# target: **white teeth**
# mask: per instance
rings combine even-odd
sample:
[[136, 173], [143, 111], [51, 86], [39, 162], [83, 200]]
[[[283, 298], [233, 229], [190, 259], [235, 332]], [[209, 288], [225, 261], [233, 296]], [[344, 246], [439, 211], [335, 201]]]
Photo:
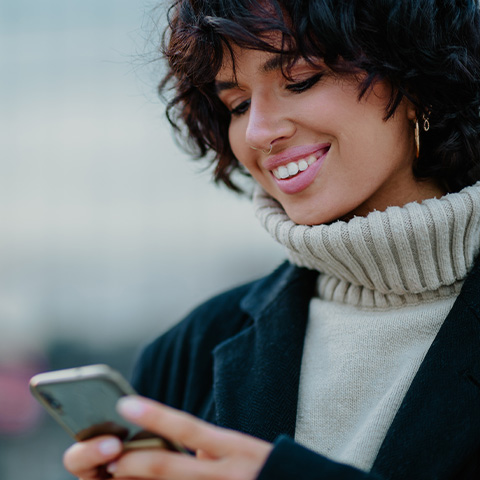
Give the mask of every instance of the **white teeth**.
[[289, 177], [289, 173], [287, 168], [284, 166], [282, 166], [277, 169], [279, 176], [279, 178], [284, 179], [288, 178]]
[[281, 166], [273, 170], [274, 176], [278, 179], [286, 179], [306, 170], [310, 165], [314, 163], [317, 159], [315, 155], [311, 155], [307, 158], [301, 159], [297, 162], [291, 162], [285, 166]]
[[294, 162], [292, 162], [287, 165], [287, 168], [289, 176], [292, 176], [297, 174], [299, 170], [299, 166]]
[[298, 162], [298, 167], [300, 171], [303, 171], [307, 169], [309, 165], [308, 164], [306, 160], [303, 159]]

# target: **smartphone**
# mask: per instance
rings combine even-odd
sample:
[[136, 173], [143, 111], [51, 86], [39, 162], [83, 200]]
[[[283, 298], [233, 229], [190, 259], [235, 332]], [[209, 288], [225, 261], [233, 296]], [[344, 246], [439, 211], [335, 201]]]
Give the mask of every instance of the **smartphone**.
[[47, 372], [38, 374], [30, 379], [30, 389], [33, 395], [57, 422], [77, 441], [86, 440], [103, 434], [114, 435], [123, 441], [125, 450], [139, 448], [160, 448], [187, 453], [183, 447], [142, 429], [126, 420], [117, 413], [116, 406], [117, 400], [123, 396], [137, 394], [120, 373], [106, 365], [92, 365], [74, 368]]

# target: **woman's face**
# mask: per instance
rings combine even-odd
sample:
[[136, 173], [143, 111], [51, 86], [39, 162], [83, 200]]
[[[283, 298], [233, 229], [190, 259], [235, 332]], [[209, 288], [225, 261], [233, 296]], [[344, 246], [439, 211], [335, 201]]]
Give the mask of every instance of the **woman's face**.
[[229, 138], [232, 150], [236, 157], [267, 192], [281, 203], [289, 217], [298, 224], [314, 225], [357, 215], [362, 216], [373, 210], [383, 210], [387, 207], [425, 199], [444, 193], [431, 181], [418, 182], [413, 176], [412, 165], [415, 154], [414, 127], [415, 111], [410, 102], [404, 100], [390, 120], [384, 120], [390, 89], [384, 82], [378, 82], [359, 102], [358, 97], [358, 80], [352, 76], [338, 76], [325, 68], [313, 67], [305, 62], [298, 62], [291, 72], [292, 80], [287, 80], [282, 73], [279, 56], [265, 52], [235, 48], [235, 79], [231, 63], [225, 63], [217, 77], [218, 96], [231, 112]]

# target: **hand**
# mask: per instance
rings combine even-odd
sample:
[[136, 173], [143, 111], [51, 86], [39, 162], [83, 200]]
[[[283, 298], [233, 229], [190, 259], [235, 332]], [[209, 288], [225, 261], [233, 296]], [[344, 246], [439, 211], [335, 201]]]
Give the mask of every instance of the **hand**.
[[147, 430], [154, 432], [195, 452], [196, 457], [163, 450], [141, 450], [129, 452], [123, 455], [106, 469], [119, 479], [126, 480], [131, 478], [142, 479], [183, 480], [254, 480], [261, 469], [272, 448], [271, 444], [247, 435], [211, 425], [188, 414], [140, 397], [127, 397], [119, 401], [118, 411], [126, 418]]
[[[271, 451], [272, 445], [266, 442], [244, 434], [211, 425], [188, 414], [140, 397], [127, 397], [119, 401], [118, 410], [124, 417], [150, 431], [182, 445], [197, 454], [192, 456], [156, 449], [128, 451], [119, 457], [117, 453], [110, 453], [115, 462], [109, 464], [108, 469], [118, 480], [145, 479], [168, 480], [254, 480], [257, 476]], [[102, 477], [97, 474], [97, 466], [107, 462], [106, 457], [99, 452], [100, 443], [95, 443], [91, 440], [74, 446], [66, 453], [64, 462], [66, 467], [70, 472], [87, 480], [96, 480]]]
[[85, 480], [98, 480], [112, 477], [106, 470], [106, 464], [113, 461], [121, 455], [123, 448], [122, 442], [118, 438], [111, 436], [100, 436], [89, 440], [77, 443], [72, 446], [65, 452], [63, 461], [66, 469], [75, 476]]

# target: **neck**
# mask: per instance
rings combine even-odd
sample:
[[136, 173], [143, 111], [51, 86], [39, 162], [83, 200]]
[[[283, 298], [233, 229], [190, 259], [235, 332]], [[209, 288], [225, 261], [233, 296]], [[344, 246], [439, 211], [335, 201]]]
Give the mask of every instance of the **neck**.
[[[447, 193], [446, 189], [433, 179], [414, 179], [414, 182], [404, 182], [391, 185], [387, 188], [378, 193], [352, 211], [345, 215], [339, 220], [348, 221], [355, 216], [364, 217], [374, 211], [384, 211], [389, 207], [395, 206], [402, 207], [409, 203], [415, 202], [420, 203], [427, 199], [436, 198], [441, 198]], [[408, 190], [404, 185], [409, 185]]]

